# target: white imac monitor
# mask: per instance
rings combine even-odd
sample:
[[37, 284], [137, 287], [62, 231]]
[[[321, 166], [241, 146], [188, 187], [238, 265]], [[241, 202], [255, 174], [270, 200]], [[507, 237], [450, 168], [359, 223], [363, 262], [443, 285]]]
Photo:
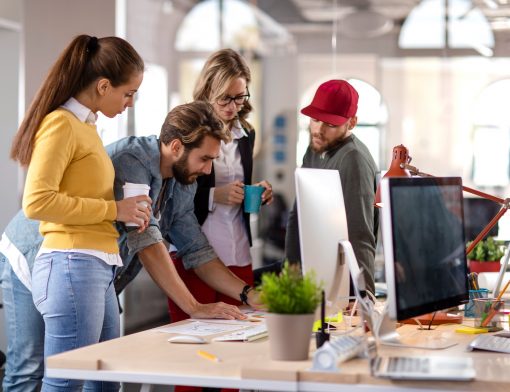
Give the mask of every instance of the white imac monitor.
[[348, 304], [349, 288], [349, 270], [340, 252], [339, 241], [348, 240], [348, 230], [342, 190], [339, 173], [334, 170], [299, 168], [295, 172], [296, 198], [299, 228], [299, 232], [302, 269], [304, 273], [310, 270], [314, 270], [318, 279], [323, 282], [327, 301], [332, 302], [344, 309]]
[[467, 269], [465, 246], [462, 188], [461, 177], [431, 177], [429, 178], [389, 178], [381, 180], [383, 208], [383, 238], [386, 274], [388, 289], [388, 306], [390, 318], [400, 320], [411, 318], [461, 304], [468, 300]]

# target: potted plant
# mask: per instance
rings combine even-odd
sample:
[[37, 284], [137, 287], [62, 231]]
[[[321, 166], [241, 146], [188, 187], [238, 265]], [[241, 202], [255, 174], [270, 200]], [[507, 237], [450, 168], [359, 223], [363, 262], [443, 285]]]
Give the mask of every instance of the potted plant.
[[[500, 268], [500, 258], [504, 255], [503, 244], [504, 243], [494, 240], [493, 236], [479, 242], [475, 247], [467, 256], [469, 263], [470, 272], [499, 272]], [[469, 246], [472, 241], [467, 244]]]
[[316, 277], [313, 271], [303, 275], [299, 267], [291, 265], [286, 261], [280, 274], [272, 273], [262, 275], [262, 282], [259, 288], [261, 301], [266, 306], [268, 313], [266, 319], [270, 344], [271, 358], [277, 360], [307, 360], [309, 351], [310, 337], [315, 317], [315, 312], [321, 300], [322, 285], [317, 282]]

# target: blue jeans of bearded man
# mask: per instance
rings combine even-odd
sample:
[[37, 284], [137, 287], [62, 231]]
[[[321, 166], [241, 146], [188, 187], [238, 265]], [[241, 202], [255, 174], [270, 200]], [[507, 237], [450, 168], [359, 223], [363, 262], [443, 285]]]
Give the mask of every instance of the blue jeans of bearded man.
[[4, 392], [35, 392], [42, 380], [44, 371], [43, 353], [44, 347], [44, 323], [41, 315], [34, 306], [31, 292], [17, 277], [7, 259], [0, 254], [0, 269], [3, 265], [3, 272], [1, 276], [5, 317], [5, 327], [7, 338], [7, 358], [2, 386]]

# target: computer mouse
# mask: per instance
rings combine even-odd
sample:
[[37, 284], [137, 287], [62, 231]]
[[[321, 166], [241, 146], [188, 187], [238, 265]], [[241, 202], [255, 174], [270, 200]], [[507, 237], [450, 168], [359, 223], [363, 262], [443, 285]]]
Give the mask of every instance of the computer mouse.
[[199, 344], [203, 344], [208, 342], [203, 338], [199, 336], [187, 335], [177, 335], [168, 339], [169, 342], [174, 343], [178, 343]]

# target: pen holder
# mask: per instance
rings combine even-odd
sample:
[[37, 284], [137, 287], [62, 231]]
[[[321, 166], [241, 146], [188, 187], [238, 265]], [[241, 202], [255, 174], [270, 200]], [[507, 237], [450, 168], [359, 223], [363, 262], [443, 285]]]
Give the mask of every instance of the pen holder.
[[473, 318], [476, 317], [475, 310], [475, 305], [474, 300], [478, 298], [488, 298], [488, 289], [484, 288], [476, 290], [469, 290], [469, 301], [465, 306], [465, 311], [464, 313], [465, 317], [469, 317]]
[[503, 306], [505, 301], [501, 300], [497, 300], [493, 298], [474, 298], [475, 327], [486, 327], [493, 326], [497, 321], [494, 317]]
[[330, 340], [330, 334], [321, 329], [315, 333], [316, 343], [316, 348], [320, 348], [325, 342]]

